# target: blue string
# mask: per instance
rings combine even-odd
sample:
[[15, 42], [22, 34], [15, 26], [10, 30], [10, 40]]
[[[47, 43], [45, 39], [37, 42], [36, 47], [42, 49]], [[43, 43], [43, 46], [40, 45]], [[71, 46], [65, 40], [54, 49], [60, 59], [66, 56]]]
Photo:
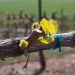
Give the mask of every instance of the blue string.
[[54, 34], [54, 35], [56, 38], [56, 45], [52, 48], [51, 49], [51, 50], [55, 50], [55, 49], [59, 48], [59, 52], [61, 52], [61, 42], [63, 41], [63, 37], [62, 36], [58, 34]]

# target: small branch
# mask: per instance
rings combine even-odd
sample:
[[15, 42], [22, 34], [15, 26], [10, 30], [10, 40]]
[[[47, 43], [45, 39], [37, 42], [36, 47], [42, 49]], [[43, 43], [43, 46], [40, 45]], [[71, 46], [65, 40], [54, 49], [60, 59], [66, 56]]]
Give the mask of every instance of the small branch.
[[[49, 44], [44, 44], [40, 42], [37, 40], [40, 36], [44, 36], [44, 34], [45, 33], [41, 32], [34, 30], [29, 37], [24, 37], [16, 38], [12, 38], [0, 41], [0, 59], [4, 60], [2, 59], [10, 57], [15, 57], [23, 55], [24, 53], [20, 47], [19, 46], [20, 40], [25, 40], [29, 42], [30, 42], [30, 43], [27, 49], [29, 53], [38, 51], [47, 50], [55, 46], [56, 42], [56, 38], [55, 36], [55, 41]], [[75, 47], [75, 31], [67, 33], [62, 33], [58, 35], [61, 35], [63, 38], [63, 40], [61, 44], [62, 47]]]

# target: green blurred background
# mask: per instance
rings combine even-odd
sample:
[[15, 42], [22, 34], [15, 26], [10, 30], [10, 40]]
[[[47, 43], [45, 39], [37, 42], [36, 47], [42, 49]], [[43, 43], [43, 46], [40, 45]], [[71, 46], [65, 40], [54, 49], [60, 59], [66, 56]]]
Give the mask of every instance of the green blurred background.
[[[3, 40], [13, 37], [21, 37], [28, 36], [31, 32], [31, 26], [33, 22], [38, 21], [38, 0], [0, 0], [0, 39]], [[66, 32], [67, 32], [75, 30], [75, 17], [74, 19], [75, 15], [75, 0], [42, 0], [42, 16], [43, 16], [45, 11], [46, 15], [46, 16], [49, 20], [51, 17], [53, 12], [57, 12], [56, 17], [60, 19], [57, 19], [58, 23], [60, 28], [59, 27], [59, 32], [57, 33]], [[44, 51], [45, 58], [46, 57], [51, 57], [56, 56], [60, 57], [58, 56], [59, 54], [58, 48], [57, 50], [51, 51], [47, 50], [49, 51]], [[9, 61], [20, 60], [26, 60], [26, 58], [24, 55], [19, 57], [13, 58], [7, 58], [6, 61], [4, 61], [0, 60], [0, 63], [11, 62]], [[75, 52], [74, 48], [67, 48], [67, 51], [66, 48], [62, 48], [62, 52], [61, 55], [69, 53], [73, 53]], [[30, 58], [31, 60], [36, 58], [37, 60], [39, 57], [38, 52], [34, 53], [31, 53]], [[66, 16], [67, 14], [68, 18], [69, 19], [65, 19], [63, 22], [62, 20], [63, 16]], [[12, 14], [14, 13], [16, 17], [16, 19], [12, 19]], [[19, 18], [19, 16], [21, 12], [22, 11], [23, 11], [21, 15], [24, 18]], [[11, 18], [9, 20], [7, 19], [8, 15], [9, 14]], [[27, 18], [25, 18], [25, 15], [27, 15]], [[32, 19], [34, 18], [35, 20]], [[28, 35], [25, 35], [26, 34]]]
[[[24, 13], [33, 14], [37, 16], [38, 16], [38, 0], [0, 0], [0, 15], [4, 15], [6, 13], [12, 13], [13, 12], [18, 15], [21, 10], [24, 10]], [[63, 7], [63, 12], [64, 14], [68, 14], [71, 19], [73, 18], [74, 13], [75, 14], [74, 10], [75, 12], [75, 1], [73, 0], [42, 0], [42, 12], [46, 11], [48, 17], [50, 17], [53, 11], [57, 11], [58, 12], [57, 16], [60, 17], [61, 17], [61, 10]]]

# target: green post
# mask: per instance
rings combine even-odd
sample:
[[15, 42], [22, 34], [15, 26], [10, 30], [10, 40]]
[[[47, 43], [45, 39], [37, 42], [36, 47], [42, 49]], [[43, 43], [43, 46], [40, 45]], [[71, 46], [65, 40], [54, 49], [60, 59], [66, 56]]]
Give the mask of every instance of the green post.
[[39, 16], [38, 14], [39, 20], [40, 21], [42, 17], [42, 1], [40, 0], [38, 0], [38, 10]]

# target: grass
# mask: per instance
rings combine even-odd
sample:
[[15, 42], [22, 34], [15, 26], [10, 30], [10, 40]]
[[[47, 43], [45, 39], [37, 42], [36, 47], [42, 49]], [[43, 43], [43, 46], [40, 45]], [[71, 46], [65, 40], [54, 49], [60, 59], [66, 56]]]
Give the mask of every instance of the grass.
[[[15, 12], [13, 13], [19, 14], [19, 11], [24, 10], [24, 13], [32, 14], [36, 14], [34, 15], [38, 16], [38, 0], [0, 0], [0, 14], [4, 14], [8, 12], [10, 13]], [[50, 17], [53, 11], [57, 11], [58, 12], [57, 16], [60, 17], [61, 17], [61, 12], [63, 7], [63, 11], [64, 15], [67, 14], [70, 16], [71, 19], [75, 13], [74, 10], [75, 4], [75, 0], [42, 0], [42, 10], [43, 12], [46, 11], [48, 17]]]

